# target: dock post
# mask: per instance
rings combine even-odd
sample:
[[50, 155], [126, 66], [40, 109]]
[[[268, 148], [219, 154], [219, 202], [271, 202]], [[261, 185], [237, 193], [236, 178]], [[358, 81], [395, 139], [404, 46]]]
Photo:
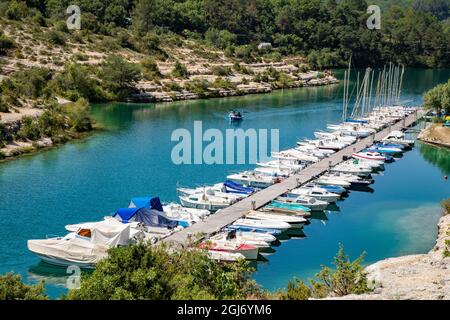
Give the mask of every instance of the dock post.
[[252, 210], [256, 210], [256, 201], [254, 200], [251, 201]]

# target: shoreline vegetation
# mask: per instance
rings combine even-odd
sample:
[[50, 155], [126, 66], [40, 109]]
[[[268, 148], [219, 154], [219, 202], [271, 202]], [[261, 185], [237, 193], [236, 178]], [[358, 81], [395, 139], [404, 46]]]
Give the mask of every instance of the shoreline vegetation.
[[[90, 129], [73, 127], [69, 122], [74, 120], [63, 111], [82, 100], [90, 103], [120, 101], [133, 102], [160, 102], [265, 93], [278, 89], [332, 84], [339, 82], [328, 69], [345, 67], [351, 56], [354, 67], [379, 66], [393, 61], [414, 67], [449, 67], [450, 61], [447, 48], [450, 41], [450, 30], [447, 11], [427, 5], [427, 0], [411, 9], [402, 2], [398, 6], [381, 3], [384, 13], [383, 22], [387, 27], [377, 30], [369, 30], [365, 22], [369, 16], [365, 0], [322, 1], [318, 0], [305, 0], [281, 2], [270, 0], [228, 1], [224, 3], [212, 0], [127, 0], [118, 2], [78, 1], [82, 14], [81, 30], [68, 30], [66, 11], [70, 1], [40, 0], [27, 2], [18, 0], [0, 0], [0, 149], [0, 158], [12, 157], [65, 142], [95, 128], [90, 118], [84, 117], [83, 121], [90, 122]], [[34, 124], [50, 114], [54, 117], [46, 123], [51, 133], [36, 129]], [[33, 127], [27, 135], [17, 135], [24, 121]], [[76, 111], [85, 115], [85, 106]], [[73, 119], [81, 117], [72, 112]], [[65, 117], [63, 125], [58, 117]]]
[[[288, 282], [287, 287], [275, 292], [266, 292], [250, 277], [254, 270], [247, 261], [243, 260], [237, 262], [222, 264], [209, 258], [205, 252], [187, 247], [182, 250], [173, 250], [167, 245], [155, 246], [138, 244], [110, 249], [108, 257], [101, 261], [93, 272], [82, 276], [80, 288], [71, 290], [60, 298], [66, 300], [187, 300], [222, 300], [226, 299], [265, 300], [351, 299], [360, 300], [387, 299], [450, 299], [450, 289], [446, 283], [447, 271], [450, 266], [450, 198], [441, 202], [443, 215], [438, 224], [438, 233], [436, 244], [429, 253], [385, 259], [363, 268], [364, 252], [353, 261], [345, 254], [343, 246], [339, 244], [339, 250], [333, 261], [334, 268], [325, 266], [307, 283], [296, 278]], [[0, 300], [35, 300], [50, 299], [45, 293], [44, 281], [33, 285], [24, 284], [20, 275], [8, 274], [0, 275]]]
[[448, 82], [438, 85], [424, 94], [424, 108], [430, 111], [429, 113], [433, 114], [432, 123], [427, 123], [427, 125], [420, 133], [417, 139], [433, 145], [450, 148], [450, 127], [443, 125], [446, 119], [450, 119], [450, 78]]

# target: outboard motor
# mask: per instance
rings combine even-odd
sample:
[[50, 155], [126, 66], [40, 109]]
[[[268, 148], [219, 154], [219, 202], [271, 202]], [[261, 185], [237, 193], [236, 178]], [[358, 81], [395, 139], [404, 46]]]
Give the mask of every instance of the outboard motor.
[[236, 238], [236, 230], [231, 230], [227, 233], [226, 240], [231, 240]]

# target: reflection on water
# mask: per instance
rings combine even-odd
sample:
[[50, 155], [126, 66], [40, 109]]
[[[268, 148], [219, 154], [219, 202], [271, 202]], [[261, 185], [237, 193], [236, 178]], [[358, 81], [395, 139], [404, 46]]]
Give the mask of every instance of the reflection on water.
[[445, 174], [450, 174], [450, 149], [442, 147], [438, 147], [424, 143], [419, 142], [418, 145], [421, 154], [425, 160], [432, 164], [436, 166]]

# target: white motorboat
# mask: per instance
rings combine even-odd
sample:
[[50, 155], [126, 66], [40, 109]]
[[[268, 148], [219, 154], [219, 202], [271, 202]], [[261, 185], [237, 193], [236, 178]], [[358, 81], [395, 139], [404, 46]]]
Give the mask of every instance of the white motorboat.
[[187, 208], [180, 205], [176, 203], [170, 203], [163, 206], [163, 209], [167, 216], [173, 218], [179, 218], [190, 219], [197, 222], [203, 220], [209, 216], [211, 211], [203, 209]]
[[333, 141], [335, 140], [339, 142], [345, 143], [347, 146], [356, 142], [357, 138], [352, 136], [347, 136], [339, 133], [333, 132], [335, 133], [328, 132], [318, 131], [314, 133], [315, 137], [319, 139], [324, 139], [322, 138], [330, 139]]
[[258, 167], [254, 169], [254, 173], [255, 172], [259, 174], [275, 177], [283, 177], [285, 178], [290, 176], [291, 172], [290, 170], [286, 170], [279, 168], [259, 167]]
[[224, 232], [216, 234], [210, 237], [209, 240], [213, 241], [222, 242], [235, 242], [249, 245], [254, 246], [258, 248], [269, 248], [270, 244], [265, 241], [261, 240], [257, 240], [247, 239], [240, 237], [237, 233], [233, 232]]
[[338, 172], [330, 172], [325, 174], [321, 177], [328, 179], [341, 179], [341, 180], [350, 182], [351, 184], [358, 185], [369, 185], [373, 183], [373, 179], [363, 178], [360, 177], [356, 175]]
[[292, 226], [288, 223], [281, 221], [268, 220], [264, 220], [250, 219], [243, 218], [236, 220], [232, 225], [247, 227], [261, 228], [268, 229], [273, 229], [286, 230], [291, 228]]
[[255, 172], [251, 171], [234, 174], [227, 176], [227, 180], [247, 186], [258, 188], [266, 188], [272, 185], [281, 181], [281, 177], [276, 177], [259, 174]]
[[351, 183], [345, 180], [336, 178], [326, 177], [322, 176], [313, 181], [315, 182], [314, 183], [321, 185], [325, 185], [338, 186], [346, 188], [349, 188], [351, 185]]
[[212, 212], [216, 212], [216, 211], [227, 207], [231, 205], [237, 201], [234, 197], [226, 198], [222, 197], [210, 196], [204, 193], [195, 194], [188, 196], [179, 196], [182, 206], [190, 208], [201, 209], [208, 210]]
[[292, 203], [299, 204], [305, 207], [309, 208], [314, 211], [321, 211], [325, 210], [328, 206], [329, 203], [312, 197], [304, 196], [299, 196], [294, 198], [290, 197], [280, 197], [275, 200], [287, 203]]
[[357, 153], [353, 153], [352, 156], [353, 158], [357, 159], [375, 161], [380, 161], [384, 163], [386, 161], [386, 157], [377, 152], [359, 152]]
[[309, 188], [303, 187], [299, 187], [301, 188], [294, 189], [289, 192], [288, 195], [292, 197], [305, 196], [311, 197], [319, 200], [328, 202], [329, 203], [335, 202], [340, 199], [341, 196], [338, 194], [332, 193], [322, 188], [318, 187]]
[[257, 163], [256, 162], [257, 166], [268, 168], [275, 168], [277, 169], [289, 171], [291, 173], [296, 173], [300, 171], [305, 168], [305, 165], [303, 164], [298, 163], [298, 161], [280, 160], [274, 160], [262, 163]]
[[278, 239], [276, 237], [272, 235], [267, 233], [257, 232], [246, 231], [232, 230], [228, 230], [235, 232], [237, 238], [242, 240], [243, 241], [249, 240], [250, 241], [264, 241], [270, 244]]
[[94, 268], [99, 261], [107, 257], [110, 248], [122, 245], [127, 245], [133, 240], [130, 235], [130, 226], [122, 223], [114, 219], [107, 219], [94, 224], [87, 229], [83, 229], [70, 233], [64, 237], [36, 240], [28, 240], [27, 245], [29, 250], [38, 256], [44, 261], [51, 264], [61, 266], [66, 266], [75, 265], [84, 268]]
[[305, 223], [308, 221], [304, 218], [299, 216], [289, 215], [270, 213], [258, 211], [250, 210], [245, 216], [245, 217], [250, 219], [267, 220], [282, 221], [291, 224], [298, 224]]
[[[325, 138], [325, 139], [314, 140], [310, 140], [306, 139], [305, 142], [311, 145], [315, 146], [319, 149], [323, 150], [327, 150], [338, 151], [346, 147], [346, 143], [337, 142], [330, 139]], [[298, 144], [301, 145], [303, 144]]]
[[223, 184], [217, 184], [217, 185], [205, 187], [191, 188], [181, 188], [183, 187], [177, 188], [177, 190], [178, 194], [182, 196], [188, 196], [197, 194], [204, 193], [209, 196], [219, 197], [220, 198], [233, 199], [236, 201], [240, 200], [248, 196], [247, 194], [239, 193], [233, 193], [223, 192]]
[[372, 169], [367, 167], [351, 163], [341, 163], [329, 169], [332, 172], [338, 172], [354, 174], [362, 177], [366, 177], [370, 175], [372, 171]]
[[399, 131], [392, 131], [392, 132], [382, 139], [382, 141], [387, 142], [395, 143], [403, 145], [406, 147], [410, 147], [414, 145], [415, 143], [415, 141], [414, 140], [410, 140], [404, 139], [405, 135], [403, 132]]
[[244, 261], [245, 257], [242, 253], [235, 253], [223, 251], [220, 251], [208, 250], [207, 253], [210, 259], [215, 260], [221, 262], [221, 261], [226, 262], [235, 262], [242, 259], [243, 259]]
[[[309, 154], [310, 150], [302, 151], [304, 150], [296, 149], [290, 149], [279, 152], [273, 152], [272, 155], [273, 158], [282, 160], [301, 161], [304, 163], [313, 163], [318, 162], [321, 158], [315, 155]], [[324, 156], [324, 155], [321, 151], [320, 155]], [[314, 150], [319, 151], [318, 149], [314, 149]]]
[[216, 251], [242, 254], [246, 259], [251, 260], [256, 260], [258, 256], [258, 251], [259, 251], [258, 247], [246, 244], [236, 241], [223, 241], [209, 240], [201, 243], [198, 247], [201, 249], [205, 249], [209, 251]]

